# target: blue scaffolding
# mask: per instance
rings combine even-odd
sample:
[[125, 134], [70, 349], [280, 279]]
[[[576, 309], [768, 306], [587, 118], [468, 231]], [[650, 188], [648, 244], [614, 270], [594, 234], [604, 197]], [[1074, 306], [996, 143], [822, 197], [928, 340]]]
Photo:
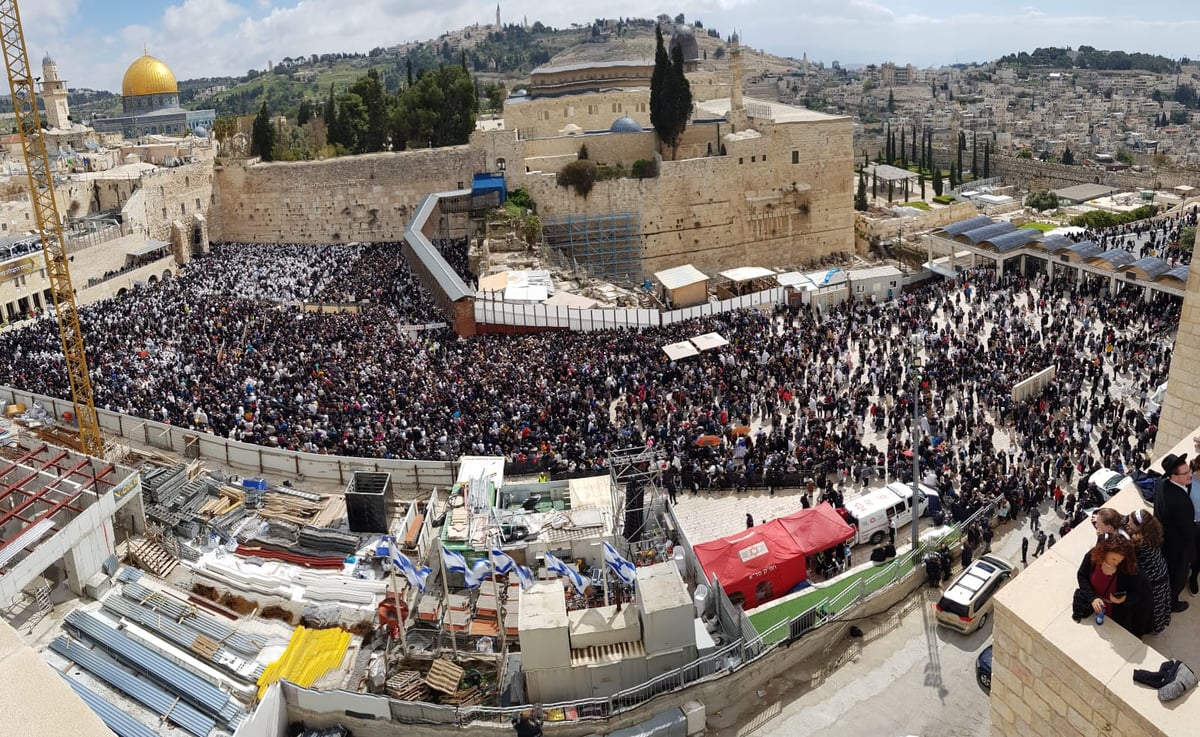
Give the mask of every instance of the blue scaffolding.
[[563, 257], [572, 267], [581, 267], [590, 277], [619, 284], [638, 286], [644, 283], [643, 260], [644, 245], [640, 214], [635, 211], [597, 216], [574, 215], [543, 221], [542, 226], [543, 239], [552, 256]]

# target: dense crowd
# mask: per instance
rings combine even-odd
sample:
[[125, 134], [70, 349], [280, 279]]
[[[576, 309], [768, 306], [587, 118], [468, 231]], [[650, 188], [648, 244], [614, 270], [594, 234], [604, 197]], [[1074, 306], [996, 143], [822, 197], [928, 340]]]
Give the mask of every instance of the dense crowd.
[[[80, 310], [98, 406], [262, 445], [319, 453], [390, 458], [451, 459], [465, 453], [500, 455], [553, 472], [599, 470], [612, 450], [652, 444], [662, 450], [671, 490], [734, 489], [812, 480], [814, 494], [835, 494], [848, 483], [867, 484], [887, 465], [893, 476], [907, 472], [913, 387], [921, 383], [921, 473], [960, 491], [959, 504], [980, 504], [1004, 493], [1016, 509], [1051, 493], [1058, 479], [1104, 464], [1120, 469], [1142, 463], [1156, 428], [1135, 405], [1165, 379], [1179, 306], [1177, 297], [1125, 293], [1112, 297], [1101, 280], [1047, 282], [976, 270], [960, 282], [934, 281], [889, 303], [848, 302], [820, 314], [781, 306], [773, 312], [743, 311], [642, 331], [459, 338], [448, 330], [411, 329], [441, 319], [393, 244], [326, 247], [228, 244], [189, 264], [177, 277]], [[0, 381], [39, 393], [70, 396], [54, 322], [46, 320], [0, 337]], [[661, 346], [713, 330], [728, 338], [730, 346], [675, 363], [665, 359]], [[1047, 389], [1028, 402], [1012, 403], [1013, 384], [1050, 365], [1058, 372]], [[360, 311], [325, 314], [303, 310], [301, 302], [356, 302]]]
[[1090, 240], [1105, 249], [1121, 248], [1139, 258], [1155, 256], [1173, 265], [1190, 264], [1192, 250], [1179, 247], [1183, 228], [1196, 226], [1198, 214], [1194, 207], [1185, 212], [1150, 220], [1141, 220], [1099, 231], [1089, 229], [1071, 236], [1075, 240]]

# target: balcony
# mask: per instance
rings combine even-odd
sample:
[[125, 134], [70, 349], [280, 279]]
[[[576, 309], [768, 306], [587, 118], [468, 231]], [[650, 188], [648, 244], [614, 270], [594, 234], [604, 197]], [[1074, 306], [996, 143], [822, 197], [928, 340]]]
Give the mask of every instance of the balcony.
[[[1171, 624], [1163, 634], [1139, 640], [1112, 621], [1098, 627], [1090, 617], [1078, 623], [1071, 619], [1071, 604], [1079, 563], [1095, 541], [1094, 531], [1086, 524], [1073, 531], [1035, 561], [998, 594], [995, 605], [994, 670], [991, 698], [992, 734], [996, 737], [1065, 737], [1107, 735], [1122, 737], [1192, 734], [1200, 717], [1200, 699], [1194, 690], [1171, 702], [1159, 702], [1156, 690], [1133, 682], [1133, 669], [1157, 670], [1165, 659], [1179, 659], [1194, 669], [1200, 666], [1200, 599], [1182, 595], [1192, 606], [1187, 612], [1173, 615]], [[1146, 506], [1137, 490], [1129, 485], [1107, 504], [1125, 514]], [[1169, 452], [1196, 452], [1187, 439]]]

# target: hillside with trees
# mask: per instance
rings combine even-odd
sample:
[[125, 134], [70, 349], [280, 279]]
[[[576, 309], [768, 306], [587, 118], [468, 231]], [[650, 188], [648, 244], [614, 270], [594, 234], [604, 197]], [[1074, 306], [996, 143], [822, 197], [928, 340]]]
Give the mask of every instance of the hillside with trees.
[[1026, 68], [1114, 70], [1118, 71], [1137, 70], [1164, 74], [1175, 73], [1182, 61], [1167, 58], [1160, 55], [1137, 52], [1098, 50], [1093, 47], [1084, 45], [1075, 50], [1055, 47], [1037, 48], [1031, 53], [1024, 51], [1003, 56], [996, 63], [1002, 66], [1006, 65]]

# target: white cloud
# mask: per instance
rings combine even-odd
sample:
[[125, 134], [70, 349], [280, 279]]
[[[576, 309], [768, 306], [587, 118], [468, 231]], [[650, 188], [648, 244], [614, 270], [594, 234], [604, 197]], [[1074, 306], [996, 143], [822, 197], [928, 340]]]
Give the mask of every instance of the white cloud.
[[[1088, 45], [1104, 48], [1199, 56], [1200, 23], [1180, 8], [1160, 5], [1155, 16], [1136, 15], [1137, 9], [1108, 0], [1056, 0], [1050, 12], [1009, 0], [992, 0], [985, 11], [959, 12], [941, 2], [905, 0], [677, 0], [669, 7], [647, 7], [642, 0], [586, 0], [574, 3], [547, 3], [542, 0], [505, 0], [500, 3], [503, 22], [540, 21], [555, 28], [587, 23], [598, 17], [655, 17], [659, 12], [684, 13], [689, 22], [699, 19], [724, 35], [739, 29], [744, 43], [783, 55], [797, 56], [806, 51], [812, 60], [870, 63], [889, 60], [920, 65], [991, 59], [1003, 54], [1043, 46]], [[31, 50], [49, 50], [72, 85], [116, 90], [127, 65], [142, 53], [143, 45], [170, 65], [180, 79], [241, 74], [251, 68], [263, 69], [269, 60], [334, 52], [365, 52], [374, 47], [435, 38], [447, 30], [494, 22], [496, 0], [177, 0], [173, 3], [144, 1], [155, 9], [123, 28], [94, 33], [92, 27], [111, 28], [87, 18], [87, 12], [104, 13], [103, 3], [83, 3], [78, 0], [40, 0], [25, 9], [26, 34]]]

